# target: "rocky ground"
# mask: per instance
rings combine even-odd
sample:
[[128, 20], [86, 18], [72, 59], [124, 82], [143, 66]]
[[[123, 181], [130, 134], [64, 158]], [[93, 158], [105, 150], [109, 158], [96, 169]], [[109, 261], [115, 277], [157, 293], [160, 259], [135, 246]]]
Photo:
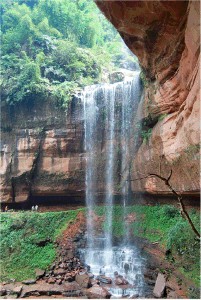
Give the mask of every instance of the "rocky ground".
[[[21, 282], [17, 282], [10, 280], [10, 282], [2, 282], [0, 289], [0, 295], [2, 299], [19, 298], [62, 298], [71, 297], [91, 299], [102, 299], [113, 298], [109, 291], [109, 287], [116, 287], [124, 289], [129, 288], [129, 284], [119, 273], [115, 274], [113, 279], [103, 276], [103, 275], [96, 277], [90, 272], [90, 267], [85, 264], [80, 259], [77, 253], [77, 249], [85, 247], [85, 216], [80, 212], [75, 223], [71, 223], [60, 238], [57, 241], [57, 246], [58, 252], [57, 259], [48, 270], [43, 270], [37, 269], [35, 273], [35, 277]], [[134, 240], [148, 256], [148, 263], [144, 273], [144, 279], [151, 292], [145, 298], [187, 298], [186, 292], [188, 284], [165, 258], [165, 252], [159, 248], [157, 243], [149, 243], [140, 239]], [[134, 299], [140, 297], [137, 295], [132, 295]]]

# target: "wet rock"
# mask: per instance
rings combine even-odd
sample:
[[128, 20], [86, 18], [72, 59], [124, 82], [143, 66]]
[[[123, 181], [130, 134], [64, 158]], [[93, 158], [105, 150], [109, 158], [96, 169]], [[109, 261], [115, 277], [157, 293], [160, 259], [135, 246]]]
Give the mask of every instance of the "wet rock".
[[154, 272], [153, 271], [153, 270], [146, 269], [144, 273], [144, 275], [145, 279], [156, 280], [156, 276]]
[[89, 299], [108, 299], [112, 296], [111, 295], [106, 288], [96, 285], [93, 286], [86, 291], [86, 294]]
[[94, 279], [91, 279], [91, 285], [93, 286], [99, 284], [99, 281]]
[[139, 294], [135, 294], [131, 296], [131, 299], [134, 299], [139, 298]]
[[122, 277], [124, 276], [119, 275], [117, 276], [116, 276], [115, 280], [115, 284], [118, 285], [127, 285], [128, 283], [128, 281], [124, 278]]
[[41, 269], [36, 269], [35, 271], [36, 279], [40, 279], [41, 278], [45, 275], [45, 271]]
[[148, 285], [153, 286], [155, 285], [155, 280], [151, 280], [147, 279], [146, 282]]
[[129, 268], [129, 264], [127, 263], [124, 264], [124, 269], [126, 273], [128, 272]]
[[97, 281], [98, 279], [101, 283], [110, 284], [112, 283], [112, 279], [103, 275], [99, 275], [101, 276], [97, 276]]
[[163, 296], [165, 292], [166, 282], [165, 278], [163, 274], [159, 273], [157, 277], [157, 278], [154, 289], [153, 294], [156, 298], [159, 298], [163, 297]]
[[88, 273], [90, 279], [93, 279], [94, 278], [94, 274], [90, 273]]
[[29, 279], [22, 281], [23, 284], [28, 285], [35, 284], [36, 282], [36, 280], [34, 279]]
[[75, 276], [75, 280], [80, 286], [80, 287], [84, 288], [88, 288], [90, 285], [90, 279], [88, 274], [86, 273], [82, 273], [80, 274], [80, 273]]
[[125, 76], [124, 76], [123, 72], [116, 71], [118, 72], [114, 72], [110, 74], [109, 75], [109, 79], [110, 83], [114, 83], [118, 82], [123, 81]]

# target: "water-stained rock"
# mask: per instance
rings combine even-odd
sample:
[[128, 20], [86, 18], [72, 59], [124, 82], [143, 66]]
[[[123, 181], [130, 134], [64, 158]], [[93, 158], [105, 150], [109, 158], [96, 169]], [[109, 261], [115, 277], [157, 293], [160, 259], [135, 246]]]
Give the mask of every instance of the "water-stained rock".
[[112, 283], [112, 279], [103, 275], [99, 275], [98, 277], [97, 275], [97, 281], [98, 279], [101, 283], [110, 284]]

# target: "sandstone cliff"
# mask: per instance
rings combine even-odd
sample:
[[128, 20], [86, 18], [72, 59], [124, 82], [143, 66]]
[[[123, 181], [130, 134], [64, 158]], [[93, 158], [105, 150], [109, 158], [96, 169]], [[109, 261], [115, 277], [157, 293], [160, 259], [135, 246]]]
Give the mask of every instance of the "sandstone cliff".
[[53, 104], [52, 101], [38, 99], [34, 101], [32, 105], [28, 104], [22, 104], [14, 108], [2, 107], [2, 135], [1, 164], [1, 202], [23, 202], [29, 199], [33, 196], [59, 196], [66, 195], [70, 196], [79, 195], [84, 193], [84, 183], [85, 173], [84, 165], [85, 161], [84, 156], [83, 141], [84, 131], [82, 111], [82, 107], [77, 98], [76, 103], [76, 108], [73, 100], [67, 113]]
[[[138, 113], [133, 125], [140, 121], [146, 139], [140, 145], [132, 160], [131, 179], [135, 179], [152, 172], [161, 173], [166, 176], [171, 168], [173, 172], [171, 182], [175, 189], [186, 194], [197, 195], [199, 191], [199, 63], [200, 52], [199, 47], [200, 39], [199, 25], [200, 15], [198, 1], [96, 1], [98, 6], [117, 29], [130, 49], [137, 55], [142, 68], [145, 87], [144, 95], [138, 108]], [[2, 129], [1, 142], [1, 202], [23, 202], [33, 196], [84, 196], [85, 190], [85, 175], [84, 128], [82, 106], [78, 99], [73, 101], [67, 113], [55, 106], [50, 107], [51, 102], [46, 99], [43, 104], [38, 100], [34, 101], [33, 105], [19, 105], [14, 109], [3, 106], [1, 125]], [[132, 180], [132, 191], [160, 194], [171, 194], [159, 179]]]
[[[97, 5], [118, 30], [127, 45], [138, 58], [143, 71], [145, 86], [145, 92], [139, 110], [138, 117], [144, 125], [143, 132], [149, 136], [148, 142], [141, 145], [132, 162], [132, 179], [139, 178], [141, 174], [148, 174], [154, 171], [156, 173], [161, 171], [164, 176], [168, 176], [169, 170], [174, 170], [171, 182], [175, 188], [183, 193], [199, 194], [199, 151], [200, 147], [199, 124], [199, 82], [200, 36], [200, 1], [96, 1]], [[162, 182], [157, 179], [150, 179], [132, 181], [132, 190], [163, 194], [169, 192]]]

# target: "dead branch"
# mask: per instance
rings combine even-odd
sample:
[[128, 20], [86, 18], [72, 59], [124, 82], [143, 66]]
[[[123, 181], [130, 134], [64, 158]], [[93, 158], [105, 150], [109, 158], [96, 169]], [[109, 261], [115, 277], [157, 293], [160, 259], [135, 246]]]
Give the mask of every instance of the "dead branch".
[[184, 217], [189, 223], [193, 231], [200, 240], [200, 235], [196, 228], [195, 227], [188, 213], [185, 208], [183, 201], [182, 195], [174, 190], [169, 181], [170, 181], [172, 175], [172, 171], [171, 169], [169, 176], [166, 178], [160, 175], [153, 173], [151, 173], [144, 177], [135, 179], [130, 181], [133, 181], [145, 179], [149, 177], [156, 177], [162, 180], [165, 184], [177, 198], [180, 206], [180, 209], [181, 213]]

